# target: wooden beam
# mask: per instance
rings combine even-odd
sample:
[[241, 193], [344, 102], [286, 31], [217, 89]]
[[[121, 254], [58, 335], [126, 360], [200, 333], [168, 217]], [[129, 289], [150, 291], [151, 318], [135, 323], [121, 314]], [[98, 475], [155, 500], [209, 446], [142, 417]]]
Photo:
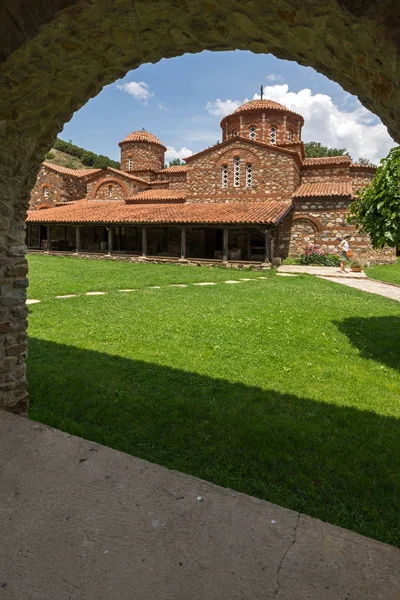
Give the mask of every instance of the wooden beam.
[[142, 227], [142, 256], [145, 257], [147, 256], [147, 229], [144, 227]]
[[264, 259], [264, 263], [269, 263], [270, 261], [270, 233], [269, 229], [267, 229], [264, 231], [265, 239], [265, 244]]
[[51, 251], [51, 229], [50, 225], [47, 225], [47, 250], [48, 252]]
[[223, 230], [223, 262], [228, 262], [228, 255], [229, 237], [229, 232], [228, 228], [225, 227]]
[[111, 255], [113, 247], [113, 228], [114, 227], [110, 226], [107, 228], [108, 232], [108, 255]]
[[181, 260], [185, 260], [186, 258], [186, 229], [185, 227], [181, 227], [181, 257], [180, 255]]
[[81, 234], [80, 227], [78, 226], [76, 226], [76, 248], [75, 252], [77, 255], [80, 251], [81, 239]]

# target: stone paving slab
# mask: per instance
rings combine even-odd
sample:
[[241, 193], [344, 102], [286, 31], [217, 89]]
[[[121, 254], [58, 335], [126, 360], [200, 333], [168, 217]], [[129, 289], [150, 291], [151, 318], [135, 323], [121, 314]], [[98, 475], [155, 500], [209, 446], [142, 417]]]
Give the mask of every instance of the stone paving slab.
[[11, 414], [0, 412], [0, 596], [2, 600], [346, 600], [399, 600], [400, 582], [400, 550], [283, 508], [150, 463]]
[[366, 279], [367, 277], [364, 272], [358, 273], [349, 271], [343, 275], [338, 267], [333, 267], [293, 265], [282, 265], [277, 269], [278, 273], [286, 273], [309, 274], [318, 276], [333, 277], [338, 277], [360, 279]]
[[36, 299], [27, 299], [26, 302], [27, 305], [36, 304], [41, 302], [40, 300]]
[[[369, 279], [359, 280], [327, 277], [320, 277], [320, 278], [344, 285], [366, 292], [386, 297], [400, 302], [400, 287], [387, 284], [383, 282], [375, 281]], [[400, 591], [399, 593], [399, 599], [400, 597]]]

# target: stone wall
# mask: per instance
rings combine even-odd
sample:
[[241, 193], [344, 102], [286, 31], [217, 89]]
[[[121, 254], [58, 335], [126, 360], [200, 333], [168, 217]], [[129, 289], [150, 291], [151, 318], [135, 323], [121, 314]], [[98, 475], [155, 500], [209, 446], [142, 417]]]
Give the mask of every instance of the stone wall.
[[[237, 138], [233, 144], [214, 147], [211, 151], [202, 153], [189, 161], [189, 168], [187, 172], [186, 187], [188, 194], [187, 202], [219, 202], [285, 200], [291, 200], [293, 192], [298, 186], [300, 181], [299, 168], [293, 155], [287, 152], [254, 145]], [[237, 155], [240, 159], [240, 186], [234, 187], [234, 160]], [[252, 183], [251, 187], [246, 186], [246, 175], [247, 163], [252, 165]], [[224, 188], [222, 184], [222, 173], [224, 165], [228, 165], [228, 187]]]
[[302, 183], [311, 183], [332, 182], [345, 182], [350, 181], [350, 169], [348, 163], [343, 165], [336, 165], [334, 166], [324, 165], [312, 167], [308, 166], [302, 167], [301, 171]]
[[[132, 196], [141, 191], [148, 189], [148, 185], [128, 176], [123, 173], [119, 173], [115, 171], [111, 171], [104, 174], [100, 173], [97, 177], [92, 177], [90, 181], [87, 184], [87, 192], [88, 198], [99, 200], [122, 200], [127, 197]], [[112, 186], [111, 193], [109, 186]]]
[[[154, 143], [142, 141], [126, 141], [120, 142], [121, 152], [121, 170], [131, 172], [133, 175], [139, 172], [156, 171], [164, 168], [164, 149], [161, 145]], [[129, 157], [131, 157], [133, 162], [133, 167], [129, 170]]]
[[284, 144], [289, 142], [289, 130], [293, 135], [293, 141], [301, 141], [301, 118], [276, 110], [250, 110], [235, 113], [226, 117], [221, 123], [222, 133], [222, 142], [231, 139], [235, 134], [249, 139], [250, 127], [255, 127], [256, 131], [256, 140], [265, 143], [271, 144], [270, 131], [272, 126], [276, 127], [276, 145]]
[[37, 209], [42, 205], [53, 206], [57, 203], [85, 198], [86, 192], [86, 180], [84, 178], [58, 173], [47, 167], [42, 165], [39, 171], [36, 182], [31, 192], [30, 209]]

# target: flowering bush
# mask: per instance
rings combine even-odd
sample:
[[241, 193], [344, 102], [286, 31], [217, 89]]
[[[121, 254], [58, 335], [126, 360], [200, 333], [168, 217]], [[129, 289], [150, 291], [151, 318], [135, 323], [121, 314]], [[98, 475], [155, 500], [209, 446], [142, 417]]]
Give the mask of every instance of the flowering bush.
[[299, 264], [304, 265], [329, 266], [340, 266], [340, 257], [335, 253], [328, 253], [323, 249], [315, 245], [310, 244], [306, 246], [303, 254], [299, 258]]

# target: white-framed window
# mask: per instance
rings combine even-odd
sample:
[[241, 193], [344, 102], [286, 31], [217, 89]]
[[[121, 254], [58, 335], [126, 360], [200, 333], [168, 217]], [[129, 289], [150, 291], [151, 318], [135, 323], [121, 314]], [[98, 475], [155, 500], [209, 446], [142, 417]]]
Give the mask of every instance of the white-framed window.
[[133, 160], [132, 156], [129, 156], [128, 159], [128, 170], [131, 171], [133, 170]]
[[291, 142], [293, 141], [293, 130], [289, 129], [288, 132], [288, 141]]
[[48, 186], [44, 186], [43, 189], [43, 195], [44, 199], [48, 199], [50, 194], [50, 190], [49, 190]]
[[240, 185], [240, 158], [239, 156], [235, 156], [234, 159], [234, 187], [239, 187]]
[[276, 126], [271, 126], [270, 131], [270, 143], [272, 144], [276, 144], [277, 140], [277, 130]]
[[247, 187], [251, 187], [252, 185], [252, 165], [251, 163], [247, 163], [246, 168], [246, 185]]
[[249, 129], [249, 139], [254, 140], [256, 139], [256, 128], [255, 126], [251, 126]]
[[226, 164], [225, 163], [222, 167], [222, 188], [227, 188], [228, 186], [228, 165]]

